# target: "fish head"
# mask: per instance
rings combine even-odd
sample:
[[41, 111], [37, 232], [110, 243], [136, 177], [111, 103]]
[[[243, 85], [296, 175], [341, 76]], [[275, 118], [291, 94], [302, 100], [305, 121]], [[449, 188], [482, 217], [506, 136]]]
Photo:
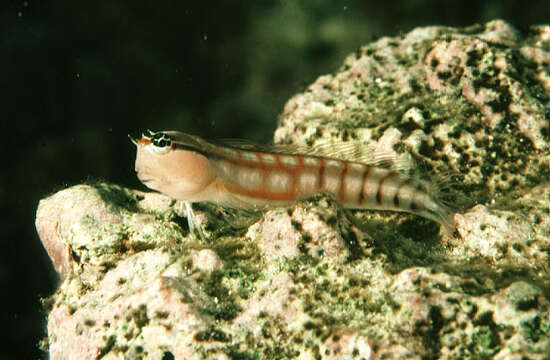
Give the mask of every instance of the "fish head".
[[154, 132], [147, 129], [138, 140], [130, 137], [131, 141], [137, 146], [135, 169], [138, 179], [149, 188], [180, 200], [188, 200], [201, 191], [214, 180], [216, 175], [206, 156], [188, 147], [180, 146], [173, 138], [172, 134], [177, 132], [166, 131]]

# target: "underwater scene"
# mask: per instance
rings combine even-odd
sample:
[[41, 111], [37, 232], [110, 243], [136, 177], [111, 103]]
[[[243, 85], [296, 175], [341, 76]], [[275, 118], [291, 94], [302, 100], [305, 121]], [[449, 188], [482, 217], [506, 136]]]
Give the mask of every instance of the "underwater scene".
[[402, 2], [247, 2], [188, 4], [161, 1], [145, 5], [130, 2], [56, 3], [26, 1], [12, 4], [0, 12], [10, 31], [4, 33], [4, 71], [12, 89], [6, 90], [6, 131], [8, 166], [0, 192], [5, 214], [3, 276], [6, 290], [4, 319], [12, 330], [0, 358], [104, 359], [550, 359], [550, 40], [549, 5], [541, 1], [525, 7], [511, 2], [464, 2], [451, 6], [432, 1]]

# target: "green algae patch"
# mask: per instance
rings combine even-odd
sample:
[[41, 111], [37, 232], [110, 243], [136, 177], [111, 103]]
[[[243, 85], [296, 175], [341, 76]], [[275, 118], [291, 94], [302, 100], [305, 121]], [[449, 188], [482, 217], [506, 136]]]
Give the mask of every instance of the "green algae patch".
[[225, 274], [220, 271], [214, 271], [213, 273], [202, 276], [197, 279], [197, 283], [201, 286], [203, 291], [213, 300], [201, 308], [200, 307], [200, 312], [213, 317], [217, 320], [222, 320], [229, 321], [234, 319], [240, 312], [242, 310], [235, 300], [235, 297], [230, 292], [228, 287], [224, 283]]

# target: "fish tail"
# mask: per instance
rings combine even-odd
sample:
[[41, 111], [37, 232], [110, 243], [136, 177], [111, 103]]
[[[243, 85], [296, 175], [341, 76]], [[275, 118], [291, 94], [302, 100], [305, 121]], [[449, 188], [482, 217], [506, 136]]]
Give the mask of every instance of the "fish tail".
[[456, 224], [454, 218], [457, 209], [450, 206], [440, 199], [434, 199], [436, 217], [431, 219], [438, 222], [442, 227], [443, 233], [448, 237], [452, 237], [456, 229]]
[[460, 195], [461, 193], [458, 189], [460, 186], [458, 179], [460, 174], [450, 172], [448, 173], [441, 173], [436, 175], [432, 175], [430, 183], [426, 187], [426, 193], [430, 199], [426, 205], [426, 212], [425, 216], [441, 224], [445, 235], [452, 237], [456, 230], [455, 214], [461, 210], [460, 202], [465, 203], [465, 196]]

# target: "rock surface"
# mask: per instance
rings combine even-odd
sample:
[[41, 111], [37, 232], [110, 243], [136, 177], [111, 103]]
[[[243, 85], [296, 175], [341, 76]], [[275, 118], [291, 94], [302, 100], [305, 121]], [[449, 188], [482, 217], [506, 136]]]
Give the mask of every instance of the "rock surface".
[[47, 341], [51, 359], [99, 358], [202, 359], [253, 359], [294, 358], [301, 359], [450, 358], [547, 359], [550, 353], [550, 168], [550, 26], [536, 26], [525, 38], [503, 21], [494, 22], [462, 29], [439, 27], [420, 28], [398, 38], [383, 38], [352, 53], [338, 72], [318, 78], [306, 91], [288, 101], [274, 140], [311, 146], [328, 142], [358, 141], [433, 173], [454, 171], [465, 176], [458, 187], [474, 203], [456, 215], [457, 231], [454, 238], [441, 237], [438, 225], [412, 215], [363, 211], [345, 212], [332, 200], [322, 197], [300, 202], [289, 208], [268, 211], [248, 227], [235, 227], [226, 211], [204, 203], [194, 206], [208, 238], [204, 242], [189, 233], [178, 203], [159, 194], [138, 192], [107, 184], [81, 185], [61, 191], [39, 203], [36, 228], [62, 280], [59, 290], [44, 302], [49, 312]]

